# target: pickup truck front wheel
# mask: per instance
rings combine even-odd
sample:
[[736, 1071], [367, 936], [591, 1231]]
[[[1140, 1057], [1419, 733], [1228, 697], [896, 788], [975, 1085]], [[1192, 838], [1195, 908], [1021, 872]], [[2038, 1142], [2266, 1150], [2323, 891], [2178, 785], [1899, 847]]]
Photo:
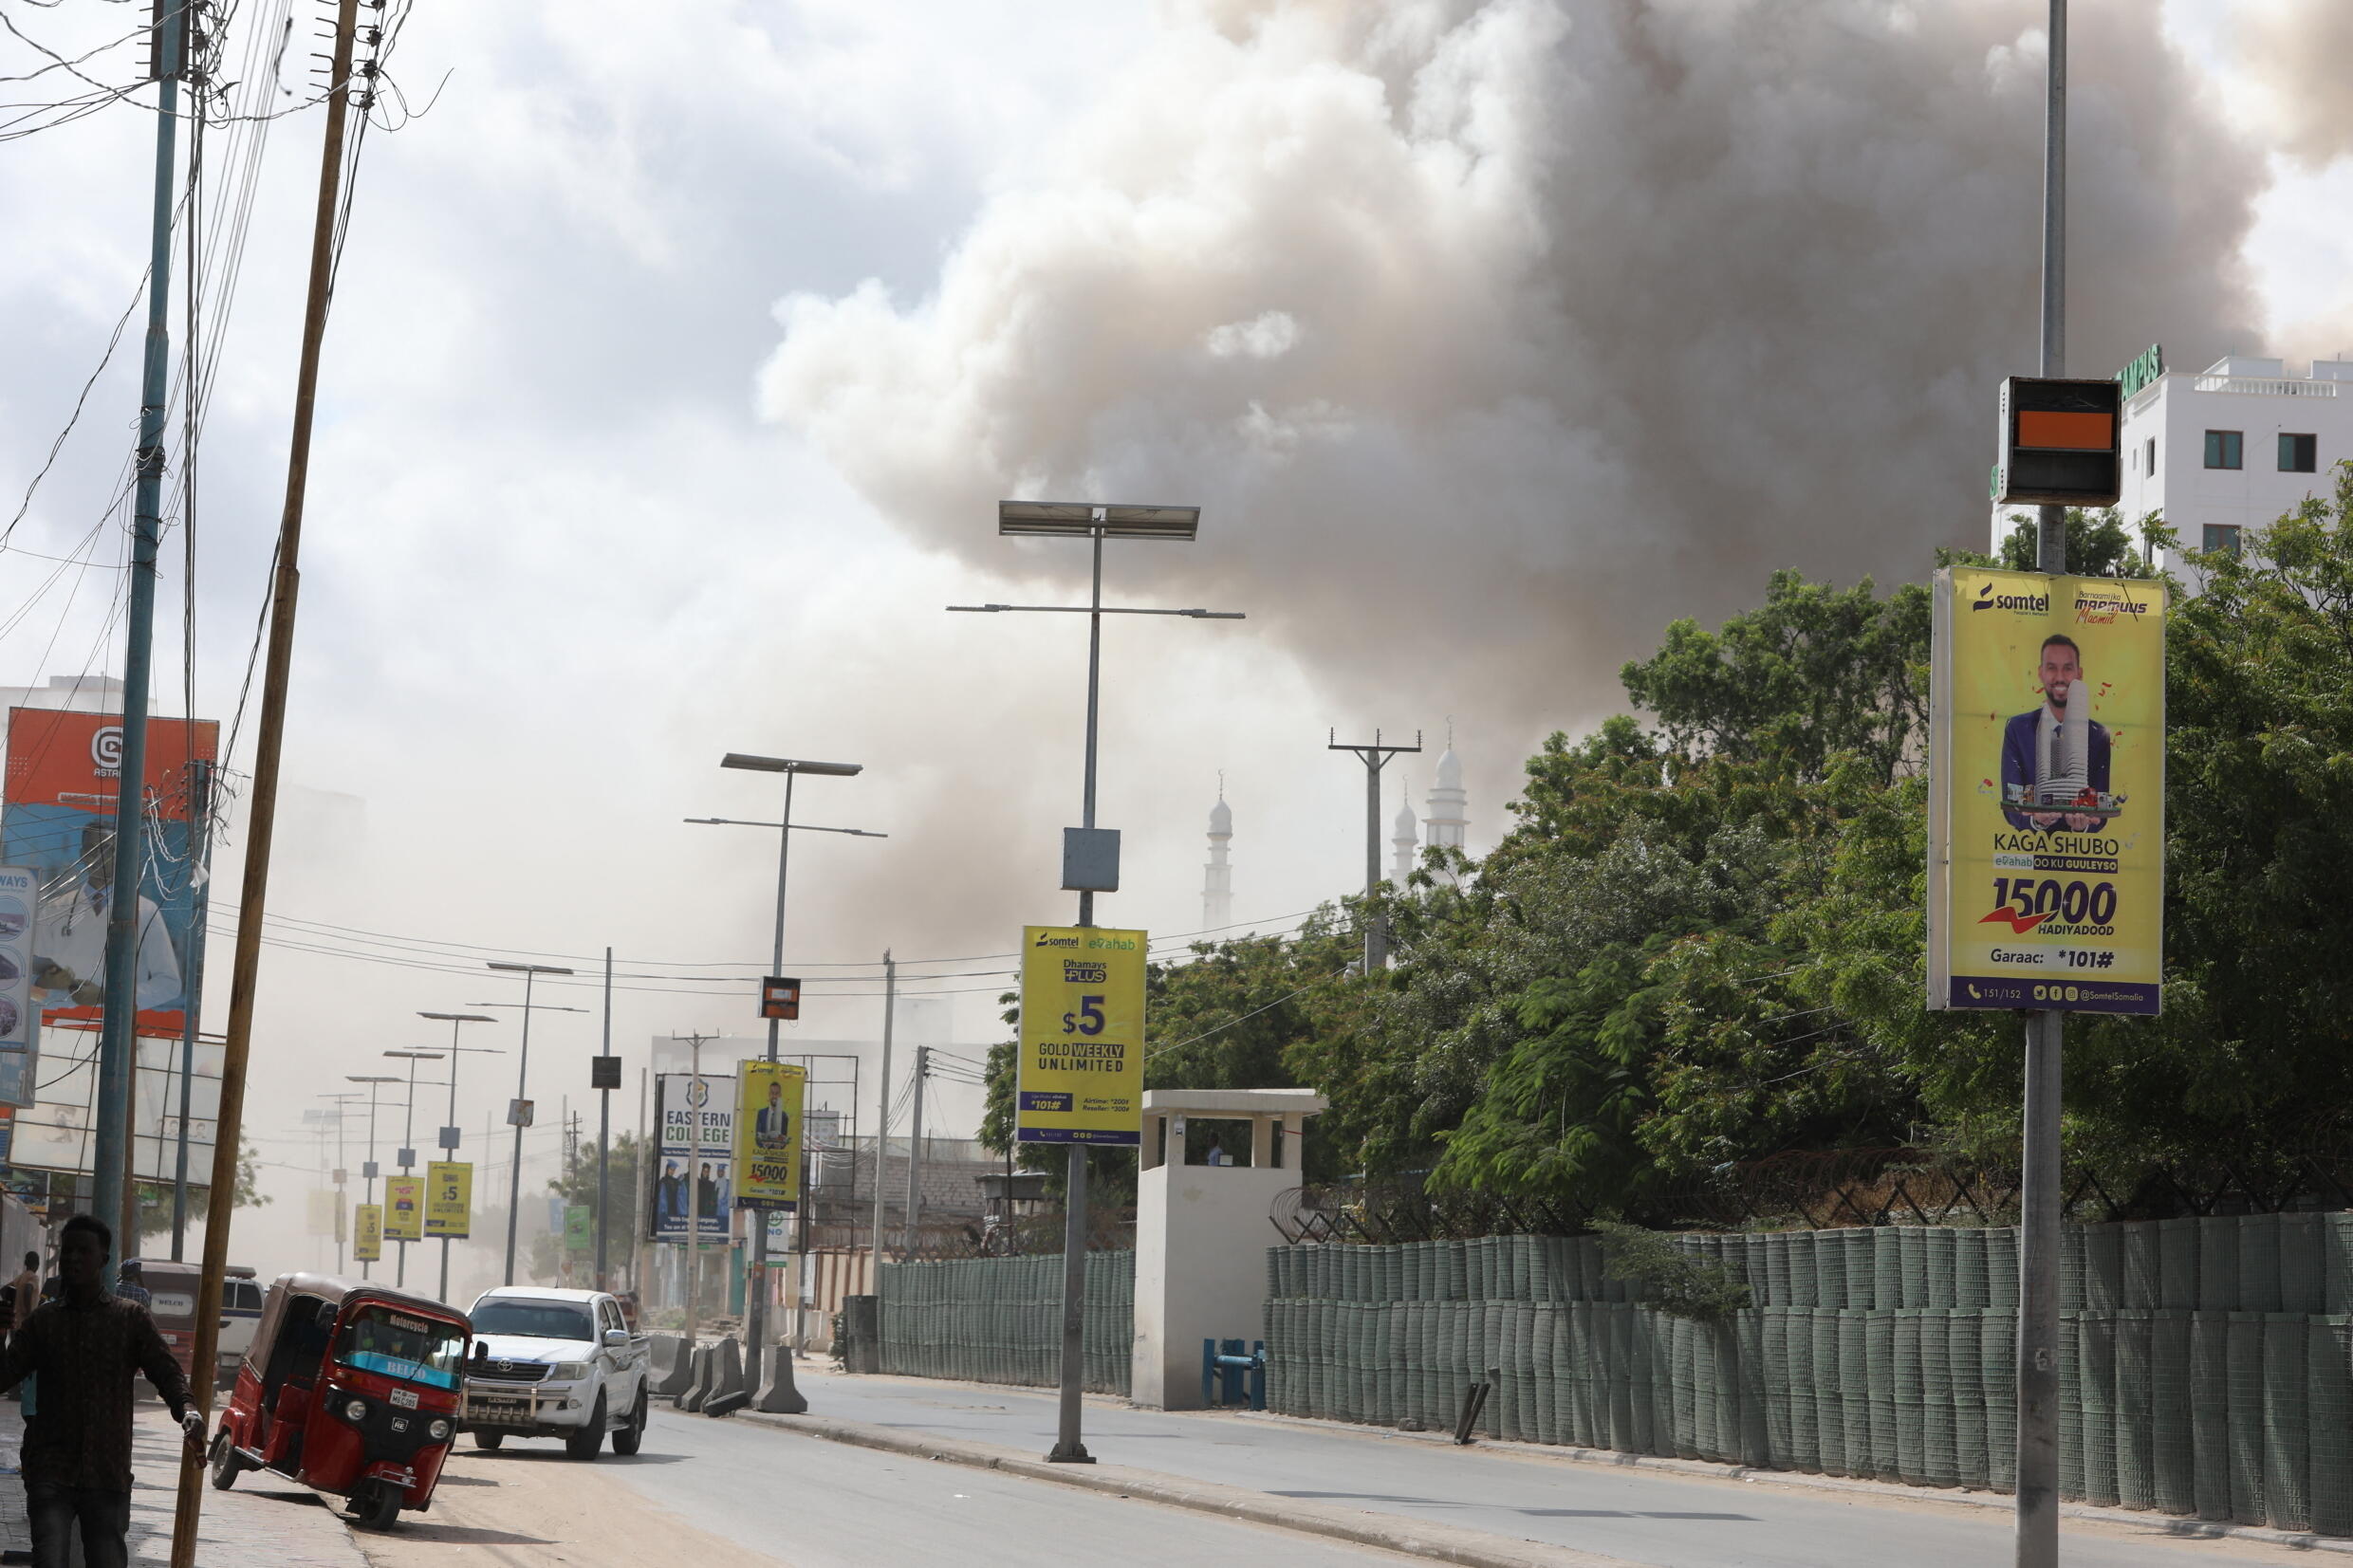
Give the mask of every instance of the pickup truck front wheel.
[[612, 1434], [612, 1447], [615, 1454], [625, 1457], [635, 1455], [639, 1451], [649, 1416], [647, 1394], [642, 1380], [626, 1425]]
[[567, 1454], [572, 1460], [586, 1461], [595, 1459], [602, 1448], [608, 1419], [604, 1394], [600, 1392], [588, 1421], [575, 1433], [565, 1438]]

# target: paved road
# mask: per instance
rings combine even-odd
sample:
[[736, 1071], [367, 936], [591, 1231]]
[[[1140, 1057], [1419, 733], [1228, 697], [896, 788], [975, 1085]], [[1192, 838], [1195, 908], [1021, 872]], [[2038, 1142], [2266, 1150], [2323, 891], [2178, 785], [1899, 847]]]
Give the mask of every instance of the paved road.
[[1402, 1568], [1410, 1559], [1130, 1500], [1095, 1496], [1058, 1485], [800, 1438], [743, 1423], [657, 1411], [642, 1452], [628, 1460], [607, 1454], [592, 1464], [570, 1462], [554, 1443], [510, 1443], [492, 1455], [461, 1443], [428, 1517], [407, 1516], [391, 1535], [358, 1537], [373, 1568], [640, 1568], [681, 1563], [695, 1568], [1031, 1568], [1049, 1559], [1186, 1568], [1215, 1562], [1279, 1562], [1287, 1568]]
[[[1087, 1447], [1101, 1461], [1340, 1505], [1398, 1514], [1614, 1557], [1656, 1568], [1971, 1568], [2009, 1561], [2011, 1553], [2008, 1513], [1962, 1505], [1880, 1499], [1626, 1470], [1382, 1434], [1206, 1413], [1166, 1414], [1090, 1399], [1085, 1415]], [[1057, 1411], [1048, 1393], [921, 1380], [804, 1374], [799, 1384], [814, 1413], [997, 1445], [1039, 1456], [1053, 1444]], [[2169, 1540], [2160, 1528], [2069, 1522], [2063, 1550], [2069, 1568], [2196, 1568], [2313, 1561], [2312, 1554], [2253, 1542]]]

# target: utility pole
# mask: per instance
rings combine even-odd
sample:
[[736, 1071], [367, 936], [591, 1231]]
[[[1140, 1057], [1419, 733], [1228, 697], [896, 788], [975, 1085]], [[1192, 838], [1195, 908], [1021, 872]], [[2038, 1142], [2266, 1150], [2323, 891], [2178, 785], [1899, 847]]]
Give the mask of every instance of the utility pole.
[[1373, 743], [1344, 744], [1336, 742], [1336, 730], [1330, 732], [1327, 749], [1354, 752], [1366, 767], [1366, 869], [1364, 920], [1364, 972], [1368, 975], [1387, 966], [1387, 947], [1385, 924], [1376, 912], [1377, 892], [1380, 882], [1380, 836], [1381, 810], [1380, 773], [1394, 755], [1417, 753], [1422, 749], [1419, 730], [1413, 746], [1382, 745], [1378, 729]]
[[916, 1049], [911, 1083], [912, 1112], [905, 1215], [906, 1249], [912, 1259], [917, 1245], [920, 1206], [920, 1167], [923, 1132], [923, 1103], [928, 1069], [929, 1046], [919, 1045]]
[[[152, 46], [158, 92], [151, 215], [151, 257], [138, 444], [133, 548], [127, 596], [122, 714], [107, 921], [91, 1211], [113, 1223], [133, 1187], [133, 1145], [128, 1127], [135, 1046], [140, 889], [146, 861], [145, 788], [153, 610], [160, 533], [166, 404], [169, 397], [169, 306], [179, 78], [184, 68], [191, 0], [158, 0]], [[136, 1227], [122, 1232], [104, 1274], [111, 1290], [119, 1259], [129, 1255], [136, 1243]]]
[[533, 985], [538, 974], [569, 975], [576, 972], [567, 968], [491, 961], [485, 966], [493, 970], [524, 973], [525, 990], [516, 1098], [510, 1116], [514, 1125], [513, 1164], [510, 1172], [510, 1207], [503, 1283], [512, 1285], [514, 1275], [525, 1123], [522, 1111], [528, 1093], [528, 1034], [531, 1015]]
[[637, 1132], [637, 1176], [633, 1205], [634, 1224], [632, 1242], [631, 1287], [638, 1295], [641, 1313], [654, 1305], [647, 1285], [648, 1222], [647, 1207], [657, 1163], [647, 1140], [647, 1098], [650, 1068], [641, 1068]]
[[891, 1092], [890, 1077], [895, 1012], [896, 968], [890, 950], [884, 953], [885, 982], [885, 1005], [882, 1025], [880, 1070], [875, 1153], [875, 1190], [871, 1245], [872, 1274], [868, 1289], [879, 1294], [880, 1269], [883, 1259], [886, 1189], [884, 1180]]
[[209, 861], [213, 762], [195, 758], [187, 765], [188, 809], [191, 830], [190, 852], [194, 919], [190, 934], [182, 1040], [173, 1209], [171, 1260], [182, 1262], [188, 1206], [189, 1134], [195, 1048], [200, 1027], [201, 975], [209, 905]]
[[[199, 1369], [214, 1366], [241, 1133], [242, 1112], [269, 881], [299, 582], [300, 549], [319, 364], [329, 301], [358, 0], [338, 0], [330, 63], [325, 131], [289, 455], [288, 477], [277, 549], [232, 974], [232, 987], [192, 1363]], [[203, 1466], [198, 1456], [182, 1455], [170, 1568], [192, 1568], [201, 1507]], [[213, 1378], [199, 1375], [194, 1394], [199, 1412], [210, 1412]], [[168, 98], [158, 124], [159, 136], [174, 122]]]
[[699, 1264], [701, 1216], [698, 1186], [695, 1174], [701, 1152], [700, 1106], [694, 1104], [693, 1094], [702, 1088], [699, 1062], [700, 1049], [709, 1037], [697, 1033], [690, 1036], [690, 1105], [694, 1105], [695, 1116], [687, 1171], [684, 1179], [687, 1188], [688, 1254], [685, 1336], [691, 1348], [695, 1342], [699, 1304]]
[[[606, 1220], [608, 1209], [610, 1148], [610, 1092], [618, 1083], [617, 1062], [609, 1082], [601, 1072], [599, 1081], [600, 1127], [594, 1240], [594, 1288], [609, 1292]], [[612, 1057], [611, 1040], [613, 959], [609, 945], [604, 954], [602, 1057]]]
[[[2061, 1160], [2064, 1014], [2055, 1008], [2028, 1014], [2024, 1091], [2016, 1402], [2015, 1568], [2056, 1568], [2059, 1559], [2060, 1234], [2063, 1218]], [[2065, 376], [2065, 246], [2066, 92], [2066, 0], [2048, 0], [2040, 373], [2046, 378]], [[2047, 505], [2039, 508], [2037, 569], [2048, 575], [2066, 571], [2066, 507]]]

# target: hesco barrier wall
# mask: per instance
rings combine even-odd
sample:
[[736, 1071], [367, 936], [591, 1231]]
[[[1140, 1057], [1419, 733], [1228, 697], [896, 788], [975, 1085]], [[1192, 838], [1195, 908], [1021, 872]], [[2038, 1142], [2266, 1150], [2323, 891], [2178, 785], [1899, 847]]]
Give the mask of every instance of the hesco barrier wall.
[[[1061, 1254], [888, 1264], [880, 1270], [882, 1373], [1042, 1386], [1059, 1383], [1065, 1260]], [[1130, 1392], [1135, 1253], [1128, 1251], [1088, 1253], [1084, 1340], [1086, 1390], [1125, 1395]]]
[[[1600, 1240], [1507, 1237], [1399, 1245], [1310, 1245], [1269, 1248], [1268, 1406], [1288, 1414], [1451, 1430], [1468, 1383], [1499, 1371], [1480, 1429], [1489, 1436], [1946, 1486], [2009, 1490], [2014, 1483], [2016, 1232], [1918, 1227], [1675, 1238], [1684, 1255], [1724, 1264], [1751, 1284], [1754, 1304], [1718, 1324], [1675, 1319], [1642, 1303], [1638, 1282], [1606, 1278]], [[2071, 1500], [2331, 1535], [2353, 1535], [2353, 1215], [2303, 1213], [2069, 1227], [2064, 1239], [2061, 1489]]]

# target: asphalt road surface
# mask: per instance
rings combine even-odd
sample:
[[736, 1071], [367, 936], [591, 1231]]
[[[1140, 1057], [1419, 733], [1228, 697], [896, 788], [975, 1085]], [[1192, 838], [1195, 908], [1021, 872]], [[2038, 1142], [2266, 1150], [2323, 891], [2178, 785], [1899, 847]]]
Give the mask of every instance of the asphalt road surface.
[[461, 1440], [427, 1515], [405, 1514], [394, 1532], [357, 1537], [373, 1568], [772, 1568], [780, 1562], [802, 1568], [1031, 1568], [1052, 1559], [1189, 1568], [1205, 1563], [1281, 1563], [1287, 1568], [1396, 1568], [1414, 1559], [1149, 1503], [782, 1433], [774, 1430], [657, 1410], [641, 1453], [627, 1460], [606, 1453], [591, 1464], [569, 1461], [556, 1443], [510, 1442], [493, 1455]]

